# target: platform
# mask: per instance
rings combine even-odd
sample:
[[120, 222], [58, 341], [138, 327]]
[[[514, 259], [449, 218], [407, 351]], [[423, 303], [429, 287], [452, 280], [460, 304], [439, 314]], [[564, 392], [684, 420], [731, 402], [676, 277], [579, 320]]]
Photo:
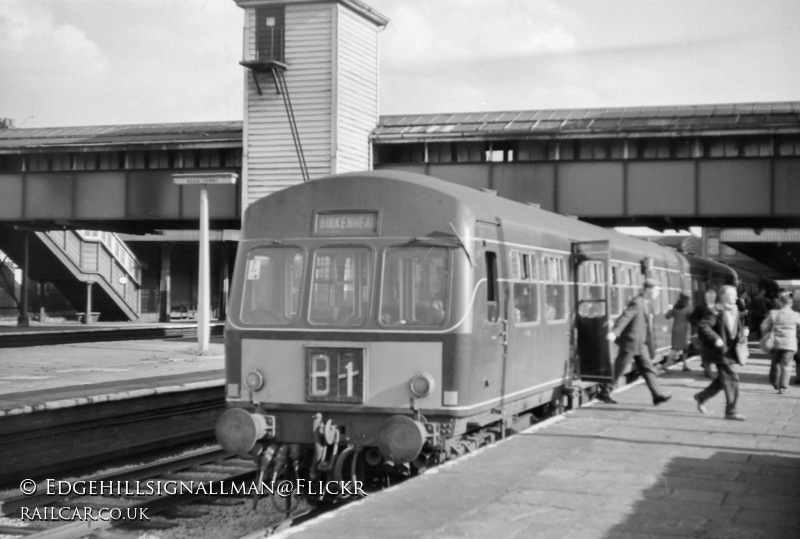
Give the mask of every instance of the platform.
[[[83, 342], [95, 342], [115, 340], [174, 338], [197, 335], [197, 321], [174, 321], [166, 323], [154, 322], [98, 322], [86, 325], [75, 322], [33, 323], [29, 326], [21, 327], [7, 319], [0, 320], [0, 348], [26, 347], [34, 345], [50, 345]], [[225, 322], [215, 321], [210, 323], [210, 335], [222, 335]]]
[[[56, 475], [149, 451], [204, 441], [213, 437], [214, 424], [224, 409], [224, 362], [222, 336], [213, 336], [205, 354], [198, 354], [197, 337], [141, 340], [112, 340], [54, 345], [0, 348], [0, 463], [0, 484], [10, 484], [23, 478]], [[128, 326], [118, 331], [108, 325], [104, 330], [111, 336], [131, 335]], [[62, 327], [51, 330], [62, 334], [71, 330]]]
[[719, 394], [708, 403], [709, 415], [699, 414], [692, 396], [708, 384], [695, 360], [692, 373], [673, 371], [659, 379], [674, 399], [654, 408], [648, 390], [641, 382], [614, 395], [617, 405], [596, 403], [535, 426], [518, 435], [281, 534], [295, 538], [443, 538], [458, 537], [608, 539], [702, 537], [724, 539], [749, 538], [796, 539], [800, 534], [800, 386], [793, 384], [787, 394], [779, 396], [767, 380], [769, 363], [763, 355], [755, 357], [741, 372], [740, 411], [748, 417], [746, 422], [724, 420], [724, 394]]
[[[222, 386], [224, 378], [224, 356], [221, 336], [212, 336], [206, 353], [200, 356], [196, 338], [188, 337], [142, 340], [108, 340], [101, 342], [82, 342], [67, 344], [10, 348], [0, 348], [0, 416], [127, 398], [162, 392], [182, 390], [214, 384]], [[61, 327], [36, 330], [62, 332], [75, 330]], [[102, 329], [114, 336], [115, 326], [109, 325]], [[129, 330], [129, 326], [122, 326], [125, 332]]]

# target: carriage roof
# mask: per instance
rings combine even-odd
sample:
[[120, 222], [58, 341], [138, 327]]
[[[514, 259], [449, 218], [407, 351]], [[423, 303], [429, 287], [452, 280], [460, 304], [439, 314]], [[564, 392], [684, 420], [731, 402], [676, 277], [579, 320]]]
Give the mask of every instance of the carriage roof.
[[[476, 189], [424, 175], [401, 171], [380, 170], [333, 175], [293, 186], [265, 197], [254, 203], [246, 211], [243, 239], [256, 239], [264, 236], [267, 220], [278, 214], [286, 215], [308, 229], [310, 221], [307, 210], [355, 207], [366, 204], [374, 204], [379, 200], [383, 208], [399, 212], [403, 208], [424, 214], [444, 209], [442, 201], [447, 200], [450, 208], [459, 208], [462, 216], [484, 222], [499, 222], [510, 231], [509, 238], [523, 236], [528, 233], [561, 237], [569, 241], [609, 240], [614, 250], [628, 252], [643, 257], [666, 258], [673, 264], [683, 257], [675, 251], [650, 241], [636, 238], [528, 204], [519, 202]], [[424, 217], [409, 214], [404, 217], [409, 228], [419, 223]], [[711, 265], [730, 271], [726, 266], [711, 262]], [[442, 232], [451, 233], [446, 227]]]

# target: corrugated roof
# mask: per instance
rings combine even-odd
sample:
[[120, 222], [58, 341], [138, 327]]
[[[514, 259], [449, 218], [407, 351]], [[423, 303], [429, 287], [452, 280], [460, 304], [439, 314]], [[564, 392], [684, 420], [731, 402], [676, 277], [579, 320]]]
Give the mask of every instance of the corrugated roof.
[[20, 128], [0, 129], [0, 150], [52, 147], [79, 146], [101, 146], [203, 143], [215, 142], [237, 142], [241, 145], [243, 122], [228, 121], [224, 122], [171, 123], [159, 124], [57, 127], [51, 128]]
[[[781, 131], [800, 132], [800, 102], [766, 103], [581, 109], [556, 109], [382, 116], [371, 135], [373, 141], [390, 140], [426, 140], [548, 135], [618, 135], [628, 133], [693, 133], [729, 131]], [[239, 121], [205, 122], [40, 128], [22, 128], [0, 129], [0, 151], [46, 148], [175, 144], [241, 144], [243, 123]]]
[[397, 115], [383, 116], [371, 134], [373, 141], [406, 139], [429, 140], [448, 138], [526, 136], [562, 134], [618, 134], [634, 132], [675, 133], [689, 133], [732, 131], [800, 131], [800, 102], [781, 102], [777, 103], [764, 103], [581, 109], [559, 109], [425, 115]]

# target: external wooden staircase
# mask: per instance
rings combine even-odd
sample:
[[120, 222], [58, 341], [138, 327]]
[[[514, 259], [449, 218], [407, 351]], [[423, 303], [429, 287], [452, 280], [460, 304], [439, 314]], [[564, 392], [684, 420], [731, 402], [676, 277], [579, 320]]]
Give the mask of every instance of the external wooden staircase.
[[78, 311], [86, 312], [88, 297], [88, 283], [92, 283], [91, 311], [101, 313], [101, 320], [139, 320], [139, 294], [141, 274], [141, 265], [127, 246], [112, 233], [68, 230], [33, 231], [27, 232], [5, 229], [0, 234], [0, 249], [19, 266], [24, 266], [25, 234], [29, 234], [29, 278], [40, 283], [52, 283], [73, 306]]

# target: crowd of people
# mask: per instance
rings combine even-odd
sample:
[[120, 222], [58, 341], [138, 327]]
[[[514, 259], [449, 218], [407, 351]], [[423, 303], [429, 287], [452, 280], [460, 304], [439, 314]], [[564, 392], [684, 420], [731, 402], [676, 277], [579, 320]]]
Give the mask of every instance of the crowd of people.
[[[710, 289], [705, 291], [702, 302], [693, 308], [689, 296], [683, 292], [666, 314], [666, 318], [672, 320], [671, 351], [664, 363], [666, 368], [679, 361], [683, 363], [683, 371], [691, 370], [687, 363], [690, 357], [699, 354], [704, 375], [714, 380], [705, 388], [694, 396], [698, 410], [705, 415], [708, 411], [705, 403], [722, 391], [726, 397], [725, 419], [743, 421], [747, 418], [738, 411], [739, 393], [738, 366], [745, 363], [748, 353], [748, 340], [750, 335], [759, 339], [759, 345], [771, 358], [769, 381], [779, 394], [787, 393], [790, 382], [793, 358], [796, 366], [795, 384], [800, 385], [800, 353], [797, 348], [800, 335], [800, 302], [795, 302], [792, 293], [781, 289], [769, 297], [764, 289], [751, 299], [746, 291], [739, 295], [735, 286], [723, 285], [718, 290]], [[660, 283], [651, 279], [646, 279], [641, 293], [629, 302], [625, 310], [617, 319], [607, 338], [618, 345], [619, 351], [614, 363], [614, 373], [623, 373], [633, 361], [650, 390], [654, 406], [669, 401], [672, 396], [663, 392], [658, 382], [657, 373], [652, 361], [655, 351], [652, 303], [660, 293]], [[609, 404], [617, 403], [610, 395], [615, 383], [607, 383], [600, 386], [598, 399]]]

